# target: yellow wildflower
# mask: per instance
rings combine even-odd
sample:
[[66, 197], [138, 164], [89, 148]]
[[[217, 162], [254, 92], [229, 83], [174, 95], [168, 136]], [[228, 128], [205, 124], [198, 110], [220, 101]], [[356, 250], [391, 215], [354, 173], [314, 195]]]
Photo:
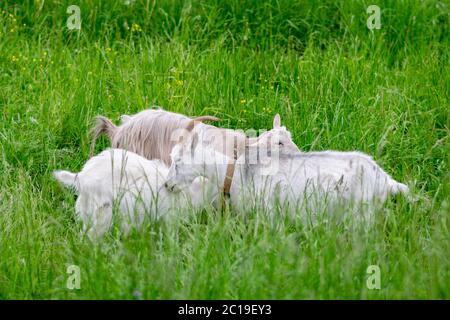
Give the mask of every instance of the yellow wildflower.
[[131, 31], [134, 32], [141, 32], [142, 30], [140, 26], [138, 24], [134, 23], [132, 25]]

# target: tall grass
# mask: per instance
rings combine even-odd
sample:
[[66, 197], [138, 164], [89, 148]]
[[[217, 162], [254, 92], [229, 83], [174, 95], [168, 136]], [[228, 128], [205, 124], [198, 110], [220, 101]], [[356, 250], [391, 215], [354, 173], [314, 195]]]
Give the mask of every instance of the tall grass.
[[[0, 12], [0, 298], [233, 298], [322, 298], [450, 298], [449, 185], [449, 4], [438, 1], [376, 1], [381, 9], [382, 29], [370, 31], [366, 26], [368, 1], [138, 1], [126, 5], [121, 1], [1, 1]], [[299, 219], [275, 221], [257, 212], [242, 218], [234, 212], [209, 211], [170, 223], [152, 223], [142, 232], [123, 237], [114, 229], [97, 247], [81, 236], [81, 227], [74, 217], [74, 194], [59, 187], [51, 177], [53, 169], [79, 170], [89, 155], [89, 127], [96, 113], [117, 120], [120, 114], [132, 114], [155, 104], [188, 115], [213, 114], [223, 119], [221, 125], [232, 128], [269, 128], [274, 114], [280, 112], [283, 124], [293, 133], [293, 139], [302, 150], [360, 150], [371, 154], [394, 178], [409, 185], [420, 200], [411, 204], [402, 198], [388, 203], [373, 225], [350, 228], [345, 224], [321, 223], [312, 228]], [[66, 29], [67, 7], [73, 3], [81, 7], [82, 26], [80, 32]], [[81, 290], [67, 290], [67, 265], [79, 265], [81, 272]], [[381, 272], [381, 290], [369, 290], [366, 285], [368, 265], [379, 265]], [[106, 140], [100, 141], [97, 152], [109, 145]]]

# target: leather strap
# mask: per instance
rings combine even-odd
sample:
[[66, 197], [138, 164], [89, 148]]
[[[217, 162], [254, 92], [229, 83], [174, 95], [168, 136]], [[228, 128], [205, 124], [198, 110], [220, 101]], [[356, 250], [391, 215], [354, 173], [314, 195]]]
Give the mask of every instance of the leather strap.
[[237, 142], [237, 138], [235, 135], [234, 140], [234, 154], [233, 161], [229, 163], [228, 163], [225, 176], [223, 190], [224, 197], [229, 198], [230, 196], [230, 191], [235, 168], [235, 163], [238, 157]]
[[231, 161], [233, 162], [228, 163], [227, 167], [224, 181], [223, 192], [225, 197], [229, 197], [230, 195], [230, 191], [235, 168], [235, 161]]

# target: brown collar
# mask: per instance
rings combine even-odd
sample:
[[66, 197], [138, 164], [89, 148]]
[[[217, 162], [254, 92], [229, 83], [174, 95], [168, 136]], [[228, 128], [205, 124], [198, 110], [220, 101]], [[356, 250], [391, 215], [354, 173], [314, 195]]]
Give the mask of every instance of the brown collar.
[[223, 192], [225, 197], [229, 197], [230, 195], [230, 191], [235, 168], [235, 161], [231, 161], [233, 162], [228, 163], [227, 167], [224, 181]]
[[238, 157], [237, 137], [235, 135], [234, 140], [234, 151], [233, 149], [234, 154], [233, 161], [229, 162], [227, 166], [224, 182], [223, 191], [224, 197], [229, 198], [230, 196], [230, 191], [235, 168], [235, 163]]

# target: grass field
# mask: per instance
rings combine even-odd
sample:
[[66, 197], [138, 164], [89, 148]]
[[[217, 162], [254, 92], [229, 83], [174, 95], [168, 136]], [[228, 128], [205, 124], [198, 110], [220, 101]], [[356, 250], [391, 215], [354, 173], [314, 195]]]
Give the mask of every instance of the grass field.
[[[315, 1], [311, 0], [233, 1], [165, 1], [137, 0], [128, 5], [121, 1], [5, 1], [0, 6], [0, 299], [221, 299], [410, 299], [450, 299], [449, 107], [450, 75], [449, 60], [449, 4], [443, 1]], [[256, 213], [243, 217], [230, 212], [207, 211], [172, 223], [151, 223], [142, 231], [123, 238], [115, 228], [96, 246], [81, 235], [81, 224], [74, 219], [75, 194], [58, 186], [50, 174], [55, 169], [79, 170], [89, 156], [89, 130], [93, 117], [99, 113], [117, 121], [121, 114], [133, 114], [152, 105], [193, 116], [211, 114], [222, 118], [221, 126], [243, 129], [270, 128], [273, 116], [278, 112], [301, 150], [359, 150], [368, 153], [397, 180], [408, 184], [419, 200], [412, 203], [400, 198], [387, 203], [373, 225], [349, 228], [344, 224], [320, 223], [312, 228], [299, 219], [274, 221]], [[366, 7], [376, 3], [381, 9], [381, 29], [368, 30]], [[81, 8], [81, 30], [67, 30], [68, 6], [74, 4]], [[66, 285], [68, 265], [80, 267], [81, 290], [69, 290]], [[380, 266], [381, 290], [369, 290], [366, 285], [369, 265]], [[105, 138], [97, 144], [97, 152], [109, 146]]]

